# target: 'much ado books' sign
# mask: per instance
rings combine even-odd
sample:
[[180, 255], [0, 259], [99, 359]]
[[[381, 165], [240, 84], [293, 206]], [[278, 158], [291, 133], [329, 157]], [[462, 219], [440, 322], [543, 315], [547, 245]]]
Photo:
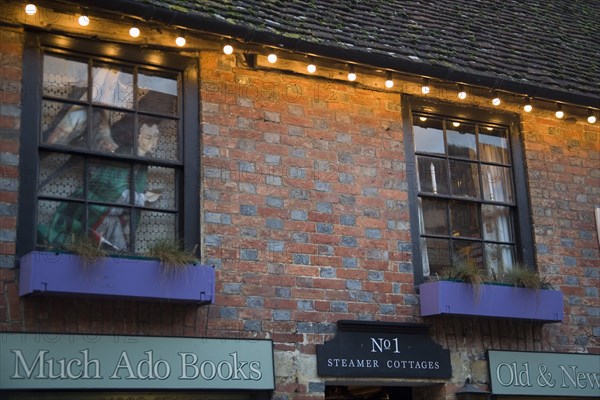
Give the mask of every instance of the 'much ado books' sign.
[[30, 389], [211, 389], [274, 390], [274, 376], [272, 342], [268, 340], [250, 340], [162, 337], [49, 334], [0, 333], [0, 389], [7, 390]]

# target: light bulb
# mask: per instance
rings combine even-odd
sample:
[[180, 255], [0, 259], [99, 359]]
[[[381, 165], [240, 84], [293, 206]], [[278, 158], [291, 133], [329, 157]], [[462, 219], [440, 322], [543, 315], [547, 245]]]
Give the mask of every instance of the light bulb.
[[357, 76], [355, 72], [355, 68], [354, 65], [349, 65], [349, 68], [347, 78], [350, 81], [355, 81], [357, 78]]
[[85, 15], [81, 15], [78, 19], [78, 22], [80, 26], [88, 26], [90, 22], [89, 17]]
[[427, 121], [427, 117], [421, 116], [420, 115], [419, 119], [424, 122]]
[[181, 36], [178, 36], [175, 41], [176, 45], [180, 47], [181, 47], [185, 46], [186, 42], [186, 41], [185, 37]]
[[497, 93], [495, 92], [493, 92], [493, 96], [492, 103], [494, 106], [497, 106], [501, 104], [501, 100]]
[[386, 74], [386, 76], [385, 87], [389, 89], [393, 87], [394, 85], [393, 77], [393, 73], [391, 71], [387, 71]]
[[226, 44], [223, 48], [223, 50], [224, 54], [228, 55], [232, 54], [234, 50], [232, 45]]
[[317, 68], [315, 64], [311, 63], [307, 65], [307, 71], [312, 74], [313, 73], [315, 73]]
[[462, 100], [466, 99], [467, 95], [466, 91], [464, 90], [464, 86], [462, 85], [459, 86], [458, 98], [461, 100]]
[[425, 94], [429, 94], [430, 92], [429, 82], [428, 79], [424, 79], [423, 84], [421, 88], [422, 93]]
[[272, 53], [268, 55], [267, 59], [269, 62], [270, 63], [276, 63], [278, 58], [276, 54]]
[[455, 121], [451, 123], [453, 124], [452, 125], [455, 127], [459, 127], [460, 125], [460, 123]]
[[129, 31], [130, 36], [135, 38], [139, 37], [141, 32], [140, 31], [137, 27], [131, 27]]
[[562, 105], [561, 104], [557, 104], [557, 109], [555, 113], [556, 118], [561, 119], [564, 117], [564, 113], [562, 109]]
[[33, 4], [27, 4], [25, 7], [25, 13], [28, 15], [35, 15], [37, 12], [37, 7]]
[[597, 119], [593, 113], [592, 109], [590, 109], [589, 108], [588, 115], [587, 119], [588, 123], [593, 124], [597, 121]]

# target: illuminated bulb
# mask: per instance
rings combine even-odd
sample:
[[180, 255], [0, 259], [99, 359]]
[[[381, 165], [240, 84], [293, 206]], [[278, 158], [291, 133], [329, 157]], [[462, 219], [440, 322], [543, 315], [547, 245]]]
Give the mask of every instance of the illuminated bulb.
[[386, 79], [385, 84], [386, 88], [390, 89], [391, 88], [394, 86], [393, 76], [391, 71], [388, 71], [386, 75]]
[[561, 119], [564, 117], [564, 113], [560, 104], [557, 104], [557, 109], [555, 113], [556, 118]]
[[355, 81], [357, 78], [357, 76], [355, 72], [355, 67], [352, 65], [349, 66], [349, 71], [347, 77], [348, 80], [351, 81]]
[[492, 131], [494, 129], [491, 127], [487, 127], [485, 128], [489, 131]]
[[88, 26], [90, 22], [89, 17], [85, 15], [81, 15], [78, 19], [78, 22], [80, 26]]
[[464, 90], [464, 86], [462, 85], [459, 86], [458, 98], [461, 100], [462, 100], [466, 99], [467, 95], [466, 91]]
[[25, 13], [28, 15], [35, 15], [37, 12], [37, 7], [33, 4], [27, 4], [25, 7]]
[[224, 54], [228, 55], [232, 54], [234, 50], [232, 46], [228, 44], [224, 46], [223, 49]]
[[523, 108], [525, 112], [531, 112], [533, 108], [532, 106], [531, 99], [528, 97], [526, 100], [526, 102]]
[[587, 119], [588, 123], [593, 124], [597, 121], [597, 120], [591, 109], [588, 111], [588, 115]]
[[276, 62], [278, 58], [276, 54], [272, 53], [268, 55], [267, 60], [272, 64]]
[[186, 42], [186, 41], [185, 37], [181, 36], [178, 36], [175, 41], [176, 45], [180, 47], [181, 47], [185, 46]]
[[307, 66], [307, 69], [308, 73], [315, 73], [317, 69], [316, 65], [311, 61]]
[[129, 31], [130, 36], [136, 38], [140, 36], [140, 30], [136, 27], [131, 27]]
[[455, 127], [459, 127], [460, 125], [460, 123], [455, 121], [451, 123], [453, 124], [452, 125]]
[[430, 93], [430, 89], [428, 79], [425, 79], [421, 88], [422, 93], [424, 94], [428, 94]]
[[427, 117], [421, 116], [420, 115], [419, 119], [424, 122], [427, 121]]
[[501, 104], [501, 101], [497, 93], [495, 91], [493, 94], [492, 104], [495, 106], [497, 106]]

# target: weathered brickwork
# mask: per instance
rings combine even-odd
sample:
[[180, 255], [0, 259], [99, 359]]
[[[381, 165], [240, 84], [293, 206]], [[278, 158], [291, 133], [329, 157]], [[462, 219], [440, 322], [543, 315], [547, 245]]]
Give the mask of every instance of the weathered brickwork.
[[[534, 323], [472, 318], [421, 318], [412, 269], [407, 177], [415, 169], [405, 163], [400, 95], [345, 82], [248, 68], [242, 58], [224, 57], [208, 51], [199, 57], [201, 98], [201, 216], [203, 261], [215, 265], [217, 272], [217, 294], [214, 306], [201, 307], [92, 299], [34, 298], [21, 299], [18, 295], [18, 271], [14, 257], [16, 240], [21, 104], [20, 86], [23, 31], [3, 27], [0, 31], [2, 101], [0, 111], [0, 331], [32, 331], [147, 335], [270, 338], [274, 341], [277, 385], [274, 400], [324, 399], [324, 383], [316, 374], [315, 346], [334, 336], [336, 320], [352, 319], [431, 323], [432, 337], [452, 354], [453, 379], [446, 387], [414, 389], [421, 397], [450, 399], [469, 373], [477, 383], [488, 383], [486, 349], [600, 353], [600, 256], [593, 211], [600, 203], [600, 128], [582, 122], [558, 121], [548, 112], [522, 116], [522, 129], [538, 267], [565, 295], [565, 319], [562, 323], [542, 325]], [[473, 106], [485, 106], [482, 100], [473, 100]], [[517, 112], [516, 107], [506, 106], [505, 112]]]

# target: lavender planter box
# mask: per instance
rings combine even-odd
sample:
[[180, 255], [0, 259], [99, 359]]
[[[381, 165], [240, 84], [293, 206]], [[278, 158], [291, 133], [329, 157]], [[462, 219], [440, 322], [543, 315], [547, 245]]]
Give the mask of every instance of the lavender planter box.
[[22, 257], [20, 261], [20, 296], [49, 294], [70, 295], [89, 295], [119, 298], [128, 298], [146, 300], [162, 300], [181, 303], [211, 303], [214, 297], [215, 285], [215, 273], [213, 268], [209, 266], [189, 265], [175, 271], [167, 272], [158, 260], [105, 257], [90, 265], [84, 266], [80, 258], [74, 254], [34, 251]]
[[542, 290], [528, 289], [505, 285], [485, 284], [480, 285], [478, 293], [471, 284], [449, 281], [426, 282], [420, 285], [421, 316], [442, 315], [466, 315], [507, 318], [534, 320], [542, 322], [560, 322], [563, 318], [563, 292], [555, 290]]

